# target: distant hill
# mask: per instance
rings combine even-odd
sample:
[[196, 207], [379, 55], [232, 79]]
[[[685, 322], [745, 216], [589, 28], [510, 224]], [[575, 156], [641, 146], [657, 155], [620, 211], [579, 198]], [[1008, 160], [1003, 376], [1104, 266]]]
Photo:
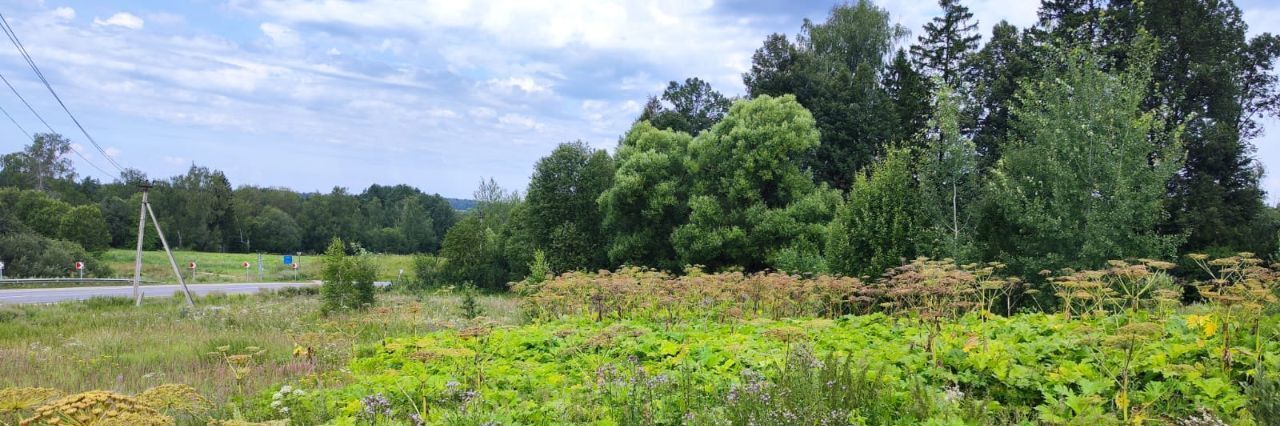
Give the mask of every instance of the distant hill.
[[456, 210], [461, 211], [466, 211], [472, 208], [476, 204], [475, 200], [465, 199], [447, 198], [446, 196], [445, 200]]

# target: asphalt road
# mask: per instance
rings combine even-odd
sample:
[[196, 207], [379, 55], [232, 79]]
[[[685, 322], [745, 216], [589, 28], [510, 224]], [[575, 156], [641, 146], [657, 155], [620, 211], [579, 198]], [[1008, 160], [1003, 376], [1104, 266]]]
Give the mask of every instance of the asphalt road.
[[[98, 287], [0, 289], [0, 304], [27, 304], [50, 303], [72, 300], [82, 300], [97, 296], [116, 297], [132, 297], [132, 286], [102, 286]], [[228, 294], [255, 293], [262, 290], [292, 287], [319, 285], [313, 282], [306, 283], [237, 283], [215, 284], [188, 284], [192, 294], [198, 296], [216, 292]], [[182, 289], [176, 284], [165, 284], [163, 285], [145, 285], [140, 287], [144, 297], [171, 297]]]

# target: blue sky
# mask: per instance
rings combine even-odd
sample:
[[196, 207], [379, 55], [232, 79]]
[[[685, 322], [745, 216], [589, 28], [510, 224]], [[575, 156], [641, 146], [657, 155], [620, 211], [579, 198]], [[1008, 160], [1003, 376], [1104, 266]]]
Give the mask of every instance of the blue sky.
[[[469, 197], [482, 177], [492, 177], [505, 187], [524, 190], [535, 161], [559, 143], [579, 139], [601, 148], [612, 148], [638, 112], [647, 95], [659, 93], [668, 81], [698, 76], [726, 94], [742, 94], [740, 74], [750, 66], [750, 56], [769, 32], [796, 33], [803, 18], [824, 19], [832, 1], [598, 0], [528, 1], [277, 0], [103, 1], [0, 0], [0, 8], [50, 82], [92, 135], [120, 163], [160, 178], [182, 173], [193, 163], [226, 171], [232, 183], [290, 187], [304, 192], [342, 186], [358, 191], [370, 184], [406, 183], [447, 196]], [[0, 70], [60, 133], [83, 145], [88, 145], [12, 48], [0, 48]], [[1001, 18], [1022, 27], [1034, 22], [1037, 1], [968, 0], [985, 34]], [[895, 20], [915, 32], [939, 10], [934, 1], [883, 3]], [[1253, 33], [1280, 30], [1280, 4], [1254, 0], [1239, 2]], [[1265, 136], [1256, 141], [1259, 161], [1269, 170], [1280, 170], [1280, 122], [1270, 118]], [[31, 132], [46, 130], [10, 92], [0, 92], [0, 105]], [[16, 151], [27, 143], [19, 129], [0, 120], [0, 152]], [[1273, 201], [1280, 198], [1280, 174], [1269, 172], [1264, 184]], [[80, 151], [105, 169], [108, 163], [94, 149], [81, 146]], [[78, 171], [104, 180], [104, 176], [76, 158]]]

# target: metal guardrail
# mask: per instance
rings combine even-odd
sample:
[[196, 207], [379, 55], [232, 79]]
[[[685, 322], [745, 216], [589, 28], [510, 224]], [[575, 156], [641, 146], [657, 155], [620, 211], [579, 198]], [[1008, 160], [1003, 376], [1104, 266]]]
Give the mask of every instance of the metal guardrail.
[[126, 278], [36, 278], [22, 278], [20, 279], [4, 279], [0, 280], [0, 285], [9, 284], [44, 283], [120, 283], [129, 284], [133, 280]]

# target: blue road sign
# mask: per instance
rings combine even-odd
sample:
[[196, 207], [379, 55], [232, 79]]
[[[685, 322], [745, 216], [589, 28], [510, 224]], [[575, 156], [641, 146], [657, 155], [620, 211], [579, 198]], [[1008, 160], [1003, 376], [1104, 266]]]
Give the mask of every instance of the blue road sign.
[[293, 263], [293, 259], [292, 255], [287, 255], [283, 256], [283, 263], [287, 265], [288, 265]]

